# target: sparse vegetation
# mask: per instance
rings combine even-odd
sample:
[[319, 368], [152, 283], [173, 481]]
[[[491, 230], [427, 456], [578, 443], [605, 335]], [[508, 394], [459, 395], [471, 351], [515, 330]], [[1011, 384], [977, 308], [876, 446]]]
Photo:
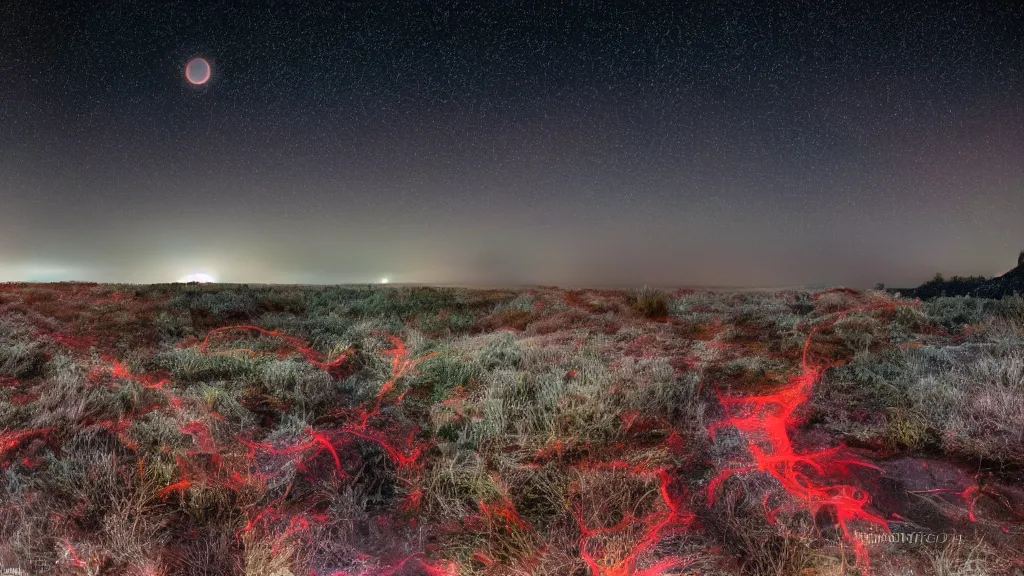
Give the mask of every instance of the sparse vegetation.
[[652, 289], [645, 286], [633, 295], [631, 301], [632, 309], [642, 317], [651, 319], [667, 317], [669, 312], [669, 295], [663, 291]]
[[[35, 574], [335, 576], [468, 575], [674, 576], [686, 574], [854, 574], [898, 557], [937, 574], [1003, 574], [1024, 551], [1012, 534], [1024, 509], [1011, 487], [1024, 464], [1024, 353], [1024, 298], [939, 297], [924, 303], [895, 297], [879, 289], [738, 293], [535, 289], [516, 292], [392, 287], [250, 288], [239, 285], [0, 285], [0, 564]], [[837, 505], [812, 508], [801, 491], [864, 513], [844, 520], [863, 530], [879, 529], [869, 514], [977, 533], [984, 543], [932, 549], [856, 548], [853, 536], [843, 533]], [[893, 471], [889, 463], [936, 459], [962, 472], [965, 484], [931, 485]], [[928, 491], [933, 507], [892, 508], [904, 499], [881, 496], [874, 466], [889, 467], [886, 478]], [[849, 504], [872, 490], [877, 498], [866, 504]]]

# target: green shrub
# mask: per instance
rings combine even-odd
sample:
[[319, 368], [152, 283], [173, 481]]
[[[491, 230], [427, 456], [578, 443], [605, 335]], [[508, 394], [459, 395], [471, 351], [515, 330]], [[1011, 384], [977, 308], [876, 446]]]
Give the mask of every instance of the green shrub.
[[265, 386], [269, 393], [282, 400], [289, 400], [295, 402], [298, 407], [311, 408], [324, 404], [334, 396], [334, 383], [330, 376], [325, 372], [307, 363], [293, 360], [271, 360], [259, 364], [259, 380]]
[[994, 301], [989, 304], [989, 310], [994, 316], [1020, 323], [1024, 323], [1024, 296], [1018, 295], [1012, 295], [1010, 296], [1004, 296], [1002, 299]]
[[524, 293], [520, 293], [511, 299], [497, 304], [494, 309], [494, 314], [511, 313], [515, 313], [532, 314], [536, 309], [534, 298], [530, 294]]
[[466, 333], [473, 327], [475, 320], [473, 316], [469, 314], [457, 313], [450, 313], [447, 311], [443, 311], [437, 314], [430, 314], [420, 315], [418, 320], [420, 328], [427, 334], [442, 337], [462, 334]]
[[988, 315], [988, 310], [992, 307], [991, 300], [966, 296], [954, 296], [952, 297], [938, 297], [925, 302], [924, 309], [928, 316], [948, 330], [958, 333], [965, 325], [978, 323]]
[[467, 388], [475, 380], [481, 378], [483, 373], [482, 367], [474, 362], [467, 362], [453, 356], [439, 356], [424, 363], [420, 368], [420, 376], [419, 380], [421, 384], [430, 387], [432, 394], [432, 401], [436, 404], [448, 399], [453, 390], [460, 387]]
[[244, 379], [253, 374], [255, 367], [255, 362], [251, 357], [235, 354], [204, 354], [194, 348], [173, 349], [159, 353], [155, 359], [154, 363], [159, 369], [169, 371], [173, 379], [188, 382], [199, 382], [203, 381]]
[[522, 361], [522, 353], [516, 340], [513, 334], [505, 332], [495, 339], [484, 349], [479, 358], [480, 363], [486, 370], [505, 369], [518, 369]]
[[242, 320], [254, 318], [258, 314], [260, 307], [252, 291], [245, 288], [191, 288], [174, 298], [169, 305], [171, 309], [187, 310], [194, 314], [207, 314], [213, 317], [215, 322], [230, 320]]

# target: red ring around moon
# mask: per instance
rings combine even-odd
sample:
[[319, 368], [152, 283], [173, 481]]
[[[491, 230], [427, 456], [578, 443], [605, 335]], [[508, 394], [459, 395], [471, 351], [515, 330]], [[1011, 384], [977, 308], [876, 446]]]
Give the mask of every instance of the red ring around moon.
[[[207, 82], [210, 78], [212, 73], [209, 63], [204, 58], [196, 58], [188, 62], [185, 70], [185, 74], [188, 81], [194, 85], [201, 85]], [[205, 64], [205, 75], [201, 77], [196, 76], [202, 72], [194, 69], [201, 66]]]

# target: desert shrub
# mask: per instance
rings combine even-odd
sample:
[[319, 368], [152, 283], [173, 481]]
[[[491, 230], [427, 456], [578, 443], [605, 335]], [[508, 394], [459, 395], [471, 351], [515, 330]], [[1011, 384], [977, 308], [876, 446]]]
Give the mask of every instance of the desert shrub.
[[420, 314], [435, 314], [443, 310], [457, 309], [458, 301], [452, 289], [419, 287], [411, 288], [377, 288], [346, 306], [346, 314], [365, 317], [379, 317], [396, 316], [404, 323]]
[[439, 403], [447, 399], [456, 388], [468, 388], [472, 382], [482, 377], [483, 373], [482, 367], [477, 362], [468, 362], [453, 356], [445, 355], [437, 357], [426, 362], [421, 366], [419, 382], [431, 390], [431, 398], [434, 403]]
[[228, 530], [207, 529], [195, 534], [195, 538], [176, 544], [180, 551], [177, 555], [182, 576], [215, 576], [238, 573], [237, 560], [240, 556], [240, 545], [233, 534]]
[[931, 321], [927, 313], [924, 309], [910, 306], [899, 306], [894, 312], [888, 327], [890, 331], [894, 336], [906, 339], [921, 331], [921, 329], [928, 325]]
[[[82, 558], [88, 560], [94, 572], [102, 562], [112, 574], [139, 573], [130, 568], [158, 565], [160, 552], [167, 540], [166, 524], [167, 512], [159, 509], [151, 499], [157, 487], [156, 483], [129, 479], [135, 467], [133, 462], [119, 458], [102, 445], [82, 436], [77, 436], [66, 444], [60, 458], [49, 450], [44, 456], [45, 468], [35, 473], [32, 482], [33, 489], [44, 495], [28, 506], [24, 496], [16, 499], [21, 500], [18, 529], [7, 538], [0, 538], [0, 548], [15, 551], [20, 559], [39, 573], [52, 573], [54, 565], [65, 565], [57, 556], [62, 548], [58, 543], [66, 544], [65, 536], [73, 538]], [[53, 518], [65, 517], [64, 522], [52, 523]], [[41, 531], [38, 522], [41, 518], [46, 529]]]
[[814, 295], [816, 299], [814, 303], [814, 308], [817, 313], [823, 315], [831, 314], [852, 308], [857, 305], [857, 295], [846, 289], [836, 289]]
[[173, 416], [160, 412], [154, 412], [133, 421], [129, 429], [130, 436], [137, 442], [141, 453], [154, 455], [162, 452], [165, 447], [183, 450], [191, 446], [192, 442], [188, 436], [181, 433], [181, 425]]
[[332, 378], [325, 372], [307, 363], [293, 360], [270, 360], [260, 364], [258, 368], [258, 378], [271, 394], [283, 400], [294, 401], [298, 409], [312, 409], [329, 402], [335, 395], [335, 387]]
[[6, 391], [0, 390], [0, 421], [3, 425], [0, 429], [6, 428], [11, 429], [21, 429], [28, 428], [35, 414], [35, 407], [27, 405], [13, 403], [7, 398], [14, 395], [12, 391]]
[[812, 292], [807, 291], [799, 291], [793, 293], [789, 300], [789, 306], [792, 313], [800, 317], [804, 317], [815, 311], [815, 305]]
[[1004, 296], [1001, 300], [992, 301], [989, 305], [989, 310], [993, 316], [1012, 321], [1024, 324], [1024, 296], [1016, 295]]
[[306, 297], [301, 289], [271, 287], [256, 290], [254, 295], [261, 309], [276, 312], [282, 312], [296, 314], [303, 314], [306, 310], [307, 304]]
[[764, 501], [777, 490], [769, 476], [763, 474], [735, 475], [723, 484], [714, 505], [701, 512], [701, 518], [705, 526], [718, 541], [740, 561], [740, 573], [759, 576], [788, 576], [801, 573], [816, 566], [822, 560], [804, 542], [818, 537], [811, 518], [805, 514], [790, 518], [774, 523], [768, 521]]
[[256, 420], [252, 412], [241, 404], [240, 400], [246, 391], [243, 387], [232, 386], [230, 382], [214, 381], [191, 386], [186, 391], [186, 395], [202, 400], [208, 409], [215, 411], [223, 417], [228, 424], [239, 430], [244, 430], [255, 426]]
[[669, 305], [670, 295], [664, 291], [653, 289], [645, 286], [630, 295], [630, 304], [633, 311], [637, 314], [645, 318], [653, 319], [658, 318], [666, 318], [669, 314]]
[[925, 302], [924, 309], [929, 318], [951, 331], [958, 332], [967, 324], [977, 324], [988, 315], [988, 310], [991, 306], [991, 300], [966, 296], [956, 296], [952, 297], [939, 297]]
[[159, 369], [169, 371], [173, 379], [188, 382], [243, 379], [252, 375], [256, 368], [254, 359], [246, 355], [234, 354], [204, 354], [194, 348], [185, 348], [159, 352], [153, 362]]
[[682, 317], [690, 314], [699, 313], [726, 316], [733, 310], [732, 304], [727, 300], [727, 294], [709, 291], [700, 291], [691, 293], [682, 293], [671, 300], [669, 306], [673, 315]]
[[27, 378], [39, 374], [47, 359], [46, 353], [41, 343], [37, 341], [12, 341], [4, 342], [0, 341], [0, 377]]
[[881, 441], [887, 432], [884, 416], [887, 409], [910, 407], [907, 392], [913, 379], [912, 373], [900, 349], [888, 349], [878, 354], [858, 352], [848, 364], [828, 370], [821, 378], [810, 401], [811, 412], [820, 425], [834, 433], [867, 441]]
[[304, 290], [306, 315], [310, 318], [331, 314], [347, 314], [348, 310], [352, 303], [368, 297], [373, 294], [374, 288], [366, 286], [329, 286], [325, 287], [309, 288]]
[[527, 293], [519, 293], [514, 297], [498, 303], [494, 307], [491, 315], [512, 317], [513, 316], [520, 316], [529, 317], [533, 315], [536, 310], [536, 304], [533, 296]]
[[473, 327], [475, 320], [471, 314], [463, 313], [452, 313], [445, 310], [435, 314], [423, 314], [418, 317], [418, 324], [423, 331], [434, 336], [443, 337], [467, 333]]
[[35, 328], [30, 318], [20, 314], [7, 314], [0, 317], [0, 377], [28, 378], [40, 374], [47, 359], [46, 351], [41, 341], [33, 338]]
[[191, 320], [187, 318], [164, 311], [160, 311], [155, 317], [153, 322], [158, 334], [162, 341], [177, 341], [185, 337], [191, 330]]
[[888, 442], [891, 446], [899, 448], [916, 449], [922, 447], [929, 438], [929, 425], [924, 416], [911, 409], [900, 407], [886, 409], [886, 435]]
[[189, 310], [194, 313], [206, 313], [218, 320], [229, 320], [252, 319], [260, 310], [259, 304], [251, 291], [244, 288], [220, 288], [210, 289], [190, 290], [178, 295], [170, 302], [169, 307], [173, 309]]
[[935, 576], [986, 576], [1002, 574], [1011, 574], [1010, 569], [1014, 565], [1014, 561], [1002, 554], [994, 547], [983, 539], [979, 539], [972, 543], [965, 543], [963, 539], [955, 538], [942, 547], [919, 547], [919, 554], [924, 557], [931, 574]]
[[424, 511], [441, 518], [460, 519], [470, 516], [476, 512], [475, 504], [489, 495], [491, 482], [488, 473], [486, 461], [482, 456], [471, 450], [460, 450], [450, 458], [436, 459], [428, 463], [424, 480], [426, 497], [423, 503]]
[[914, 411], [922, 415], [931, 429], [935, 430], [945, 452], [959, 455], [1020, 465], [1024, 463], [1024, 353], [1017, 347], [993, 348], [977, 353], [973, 360], [959, 359], [950, 362], [944, 367], [940, 365], [912, 380], [908, 390], [908, 397]]
[[836, 322], [833, 329], [834, 334], [843, 341], [846, 347], [853, 351], [868, 350], [872, 343], [877, 341], [882, 327], [880, 322], [872, 317], [858, 314], [845, 317]]
[[139, 299], [157, 299], [177, 295], [187, 285], [179, 283], [165, 283], [161, 284], [125, 284], [105, 285], [117, 292], [128, 293]]
[[799, 321], [799, 317], [793, 314], [790, 304], [784, 299], [780, 297], [774, 297], [769, 293], [764, 293], [757, 299], [750, 299], [749, 294], [747, 300], [735, 306], [730, 312], [726, 322], [744, 328], [754, 329], [765, 338], [769, 338], [779, 330], [789, 330]]
[[269, 330], [275, 330], [293, 336], [304, 337], [308, 328], [314, 326], [340, 326], [339, 333], [343, 332], [343, 328], [347, 323], [334, 314], [328, 314], [312, 317], [301, 317], [291, 312], [273, 311], [266, 312], [259, 316], [254, 325]]
[[745, 356], [745, 357], [733, 359], [709, 368], [705, 372], [705, 377], [710, 380], [716, 375], [727, 379], [730, 384], [734, 383], [744, 387], [758, 388], [780, 384], [780, 375], [789, 369], [788, 363], [783, 361], [759, 356]]
[[340, 347], [344, 348], [364, 338], [371, 329], [362, 329], [353, 321], [333, 313], [317, 316], [308, 316], [293, 323], [289, 321], [277, 320], [276, 325], [282, 328], [290, 325], [289, 335], [306, 338], [313, 349], [328, 352]]
[[518, 369], [522, 361], [522, 353], [514, 335], [505, 331], [501, 335], [490, 342], [480, 355], [478, 360], [483, 367], [488, 370], [503, 369]]

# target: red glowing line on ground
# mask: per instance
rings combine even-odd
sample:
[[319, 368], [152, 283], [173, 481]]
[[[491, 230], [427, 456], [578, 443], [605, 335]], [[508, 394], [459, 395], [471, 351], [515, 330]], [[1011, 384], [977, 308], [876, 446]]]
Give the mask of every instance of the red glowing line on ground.
[[70, 557], [69, 564], [75, 567], [84, 568], [89, 565], [79, 557], [77, 551], [70, 541], [69, 539], [65, 538], [64, 541], [67, 550]]
[[280, 513], [274, 509], [274, 506], [281, 502], [285, 498], [281, 497], [272, 502], [265, 508], [261, 511], [241, 529], [236, 534], [236, 540], [240, 538], [242, 534], [247, 533], [255, 529], [256, 525], [262, 521], [266, 522], [268, 520], [267, 516], [274, 517], [279, 516]]
[[[793, 413], [809, 399], [814, 387], [825, 371], [836, 362], [812, 366], [809, 360], [812, 339], [821, 329], [834, 324], [852, 313], [880, 310], [891, 311], [898, 306], [918, 304], [883, 301], [831, 315], [832, 319], [812, 329], [805, 342], [801, 362], [801, 374], [792, 378], [786, 386], [773, 394], [742, 397], [729, 397], [719, 394], [719, 400], [726, 413], [726, 420], [711, 425], [709, 432], [713, 439], [718, 428], [727, 426], [735, 428], [745, 436], [755, 465], [722, 470], [709, 484], [709, 505], [714, 505], [720, 485], [732, 475], [757, 471], [767, 473], [778, 480], [787, 493], [813, 515], [826, 509], [834, 512], [844, 537], [853, 547], [858, 563], [869, 569], [869, 560], [865, 545], [851, 536], [847, 523], [856, 520], [876, 524], [889, 534], [890, 528], [886, 520], [866, 509], [872, 500], [869, 494], [852, 486], [826, 484], [826, 478], [837, 470], [842, 474], [849, 465], [879, 469], [874, 465], [851, 458], [837, 459], [844, 446], [810, 453], [797, 454], [788, 432], [798, 423]], [[782, 510], [796, 510], [791, 506], [782, 506], [772, 511], [767, 510], [769, 495], [764, 503], [769, 520], [773, 522]], [[738, 408], [742, 415], [734, 415]], [[808, 474], [812, 470], [817, 479]]]
[[489, 506], [481, 500], [478, 505], [482, 514], [494, 523], [503, 523], [506, 529], [510, 531], [513, 526], [525, 531], [530, 529], [530, 526], [520, 517], [513, 504], [507, 497], [502, 497], [501, 501], [497, 504]]
[[[200, 346], [200, 352], [207, 353], [211, 342], [212, 337], [233, 332], [257, 332], [263, 335], [283, 340], [289, 347], [303, 355], [309, 363], [320, 369], [328, 371], [338, 368], [351, 358], [354, 353], [352, 349], [347, 350], [331, 362], [325, 362], [322, 354], [306, 344], [303, 340], [275, 331], [267, 330], [256, 326], [244, 325], [216, 328], [207, 334]], [[252, 350], [248, 352], [255, 354]]]
[[405, 467], [415, 463], [422, 451], [422, 448], [415, 448], [408, 456], [403, 454], [385, 440], [366, 433], [360, 432], [358, 428], [345, 428], [345, 431], [357, 437], [377, 443], [399, 467]]
[[188, 424], [180, 429], [180, 433], [188, 435], [195, 435], [201, 453], [216, 453], [217, 449], [208, 426], [201, 422], [196, 421]]
[[[374, 570], [362, 572], [355, 574], [345, 571], [335, 571], [323, 576], [395, 576], [399, 571], [404, 569], [411, 561], [416, 560], [420, 569], [425, 576], [454, 576], [458, 573], [454, 565], [450, 565], [444, 568], [440, 566], [431, 564], [422, 559], [422, 554], [415, 554], [405, 558], [392, 567], [384, 569], [384, 571]], [[310, 576], [317, 576], [315, 572]]]
[[494, 565], [495, 561], [486, 554], [482, 552], [476, 552], [472, 555], [472, 559], [488, 567]]
[[160, 490], [157, 494], [161, 499], [165, 499], [175, 492], [183, 493], [192, 486], [192, 482], [188, 480], [182, 480]]
[[[654, 548], [665, 536], [688, 529], [696, 516], [684, 510], [681, 501], [672, 497], [669, 488], [673, 480], [667, 469], [645, 472], [655, 475], [660, 482], [660, 494], [667, 511], [653, 512], [642, 518], [627, 513], [615, 526], [600, 528], [591, 528], [584, 522], [582, 501], [576, 508], [573, 514], [581, 531], [580, 554], [593, 576], [661, 576], [666, 570], [683, 568], [693, 563], [690, 559], [677, 557], [664, 558], [648, 568], [638, 571], [636, 566], [642, 554]], [[627, 556], [611, 565], [607, 565], [603, 557], [596, 558], [590, 551], [592, 541], [597, 537], [621, 534], [637, 526], [644, 527], [643, 535]]]
[[306, 431], [310, 438], [307, 442], [283, 448], [278, 448], [270, 444], [253, 442], [240, 438], [238, 441], [250, 449], [248, 456], [253, 460], [259, 450], [277, 456], [290, 456], [296, 454], [301, 454], [314, 448], [318, 448], [311, 456], [302, 458], [302, 460], [314, 458], [325, 450], [332, 456], [338, 476], [343, 479], [348, 478], [348, 474], [344, 471], [340, 458], [331, 442], [326, 435], [309, 427]]
[[7, 431], [0, 433], [0, 458], [4, 458], [9, 453], [15, 450], [20, 446], [22, 442], [35, 436], [42, 435], [52, 430], [52, 428], [42, 428], [40, 429], [34, 429], [19, 431]]
[[965, 489], [958, 492], [951, 488], [910, 491], [910, 493], [917, 494], [930, 494], [953, 493], [967, 503], [968, 507], [968, 516], [971, 522], [978, 522], [976, 514], [976, 506], [978, 502], [982, 497], [987, 496], [997, 501], [1012, 515], [1017, 518], [1024, 519], [1024, 514], [1016, 511], [1010, 501], [1005, 495], [998, 492], [980, 482], [982, 475], [978, 475], [979, 483], [969, 486]]
[[170, 379], [166, 377], [159, 377], [162, 375], [135, 375], [131, 373], [127, 366], [119, 361], [108, 356], [103, 356], [102, 359], [110, 364], [112, 377], [134, 381], [140, 384], [143, 388], [148, 389], [163, 390], [164, 386], [170, 384]]
[[309, 428], [308, 433], [315, 443], [319, 444], [330, 453], [334, 461], [337, 473], [342, 478], [347, 478], [348, 475], [344, 471], [339, 457], [332, 443], [328, 440], [326, 436], [320, 433], [316, 432], [311, 428]]

